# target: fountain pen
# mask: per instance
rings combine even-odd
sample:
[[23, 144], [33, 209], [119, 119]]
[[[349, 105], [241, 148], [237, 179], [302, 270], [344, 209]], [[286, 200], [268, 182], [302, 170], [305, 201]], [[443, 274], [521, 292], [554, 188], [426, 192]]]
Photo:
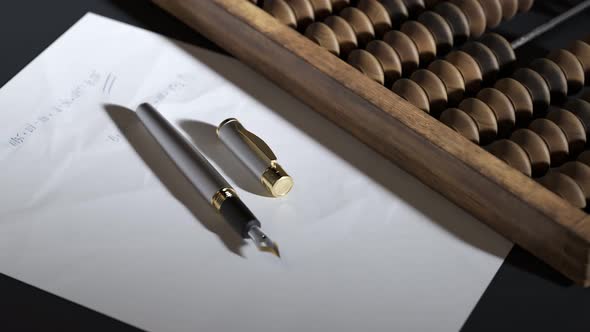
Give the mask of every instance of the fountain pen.
[[237, 195], [235, 191], [222, 176], [192, 144], [157, 110], [151, 104], [143, 103], [137, 109], [137, 116], [151, 135], [190, 183], [200, 192], [242, 238], [250, 238], [261, 251], [268, 252], [280, 257], [277, 245], [262, 231], [260, 222]]

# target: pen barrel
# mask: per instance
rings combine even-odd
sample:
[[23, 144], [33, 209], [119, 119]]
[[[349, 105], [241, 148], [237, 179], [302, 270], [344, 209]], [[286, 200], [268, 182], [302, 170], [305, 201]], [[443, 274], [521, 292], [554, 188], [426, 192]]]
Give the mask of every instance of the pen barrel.
[[261, 178], [265, 171], [271, 166], [272, 160], [258, 149], [251, 141], [249, 137], [244, 135], [245, 130], [236, 119], [227, 119], [218, 127], [217, 132], [219, 138], [234, 155], [258, 178]]
[[195, 147], [167, 120], [163, 117], [161, 113], [150, 104], [144, 103], [137, 108], [137, 116], [151, 135], [186, 178], [203, 196], [209, 203], [213, 204], [213, 200], [216, 194], [222, 189], [231, 187], [223, 177], [219, 173]]

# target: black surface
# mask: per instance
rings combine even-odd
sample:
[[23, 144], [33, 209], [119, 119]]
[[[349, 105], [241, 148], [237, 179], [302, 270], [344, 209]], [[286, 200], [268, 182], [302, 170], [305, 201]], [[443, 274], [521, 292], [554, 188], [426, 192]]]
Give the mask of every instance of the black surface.
[[[590, 291], [572, 285], [559, 274], [521, 249], [515, 248], [509, 255], [463, 328], [464, 332], [479, 331], [514, 331], [518, 330], [551, 331], [590, 331]], [[96, 0], [45, 0], [0, 1], [0, 85], [3, 85], [88, 11], [106, 16], [204, 47], [218, 49], [205, 39], [146, 1], [124, 0], [118, 1]], [[135, 328], [6, 276], [0, 275], [0, 331], [140, 331]], [[590, 20], [588, 15], [584, 15], [565, 25], [558, 31], [547, 34], [539, 41], [519, 51], [519, 56], [524, 60], [543, 55], [545, 49], [565, 46], [568, 41], [590, 33]], [[564, 9], [571, 1], [546, 1], [538, 0], [537, 9], [546, 15], [530, 14], [518, 24], [509, 24], [502, 27], [502, 33], [508, 36], [516, 36], [547, 19], [548, 15]]]

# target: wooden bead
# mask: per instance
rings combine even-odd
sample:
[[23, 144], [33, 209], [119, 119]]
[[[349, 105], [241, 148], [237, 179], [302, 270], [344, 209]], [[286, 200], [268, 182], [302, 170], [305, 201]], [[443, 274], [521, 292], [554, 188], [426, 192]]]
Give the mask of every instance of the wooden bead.
[[541, 178], [537, 179], [539, 183], [565, 200], [574, 206], [580, 208], [584, 208], [586, 205], [586, 201], [585, 196], [580, 187], [575, 181], [568, 176], [557, 171], [550, 171], [548, 174]]
[[479, 41], [488, 47], [493, 52], [497, 59], [498, 63], [500, 67], [500, 71], [508, 71], [514, 64], [516, 60], [516, 56], [513, 49], [511, 45], [505, 38], [498, 34], [494, 33], [486, 33]]
[[458, 6], [463, 12], [467, 18], [469, 24], [470, 32], [470, 36], [473, 38], [478, 38], [485, 32], [486, 26], [486, 18], [485, 13], [481, 5], [478, 0], [449, 0]]
[[446, 20], [453, 33], [454, 40], [454, 44], [461, 44], [467, 40], [470, 36], [470, 32], [469, 23], [465, 15], [459, 7], [449, 2], [444, 1], [440, 3], [435, 6], [433, 11], [438, 14]]
[[403, 0], [404, 3], [410, 14], [414, 14], [415, 15], [421, 12], [425, 9], [425, 5], [424, 0]]
[[498, 132], [502, 135], [508, 133], [515, 125], [515, 111], [511, 101], [505, 94], [494, 88], [484, 88], [477, 94], [477, 98], [489, 106], [494, 113], [498, 124]]
[[527, 68], [519, 68], [512, 76], [513, 78], [521, 83], [526, 87], [532, 98], [533, 104], [533, 108], [535, 112], [542, 112], [546, 111], [550, 104], [550, 93], [548, 85], [541, 75], [531, 69]]
[[559, 172], [568, 176], [578, 184], [582, 190], [586, 199], [586, 204], [590, 203], [590, 167], [584, 163], [576, 161], [566, 163], [559, 168]]
[[405, 5], [402, 0], [379, 0], [383, 5], [388, 12], [390, 16], [393, 27], [399, 27], [404, 21], [408, 19], [409, 14], [407, 9]]
[[530, 94], [524, 85], [517, 81], [511, 78], [504, 78], [498, 81], [497, 81], [493, 88], [495, 88], [503, 93], [509, 98], [513, 105], [515, 110], [515, 114], [517, 122], [529, 119], [533, 114], [533, 102]]
[[348, 22], [342, 18], [338, 16], [330, 16], [325, 19], [324, 23], [329, 26], [334, 33], [337, 39], [339, 46], [341, 56], [347, 57], [350, 52], [358, 47], [358, 43], [355, 32]]
[[590, 135], [590, 103], [585, 101], [585, 100], [574, 98], [567, 101], [567, 103], [563, 105], [563, 108], [571, 112], [578, 117], [584, 126], [587, 135]]
[[550, 91], [551, 101], [554, 104], [559, 104], [567, 98], [568, 91], [567, 80], [564, 73], [556, 63], [549, 59], [541, 58], [542, 59], [537, 59], [532, 62], [529, 67], [530, 68], [540, 74], [546, 81]]
[[411, 75], [410, 79], [415, 82], [423, 88], [427, 95], [429, 100], [430, 110], [431, 113], [437, 113], [442, 111], [446, 107], [447, 103], [447, 98], [446, 89], [444, 84], [440, 78], [430, 71], [423, 69], [419, 69]]
[[497, 59], [493, 52], [489, 48], [483, 44], [479, 42], [473, 41], [469, 41], [463, 45], [461, 49], [468, 54], [472, 56], [477, 63], [480, 68], [482, 75], [483, 82], [489, 82], [494, 81], [500, 69]]
[[549, 149], [551, 158], [551, 166], [557, 166], [565, 162], [569, 154], [569, 147], [567, 139], [563, 131], [554, 123], [546, 119], [536, 119], [530, 124], [528, 128], [538, 134], [546, 143]]
[[589, 166], [590, 166], [590, 150], [586, 150], [578, 156], [577, 160]]
[[479, 144], [480, 140], [479, 135], [479, 131], [477, 125], [471, 116], [467, 115], [464, 111], [456, 108], [449, 108], [442, 112], [440, 117], [440, 121], [456, 131], [464, 137], [470, 141], [474, 143]]
[[263, 9], [282, 23], [290, 27], [295, 28], [297, 27], [297, 19], [293, 10], [288, 4], [285, 0], [265, 0], [264, 2]]
[[580, 89], [581, 90], [585, 83], [585, 73], [583, 68], [579, 60], [572, 53], [564, 49], [554, 50], [555, 51], [550, 52], [547, 58], [554, 61], [562, 70], [564, 72], [568, 85], [568, 92], [571, 94], [577, 93]]
[[384, 83], [384, 74], [383, 69], [381, 65], [377, 59], [372, 54], [365, 50], [361, 49], [356, 49], [351, 52], [348, 57], [347, 62], [373, 80], [383, 85]]
[[480, 89], [481, 83], [483, 79], [481, 71], [479, 66], [475, 60], [468, 54], [462, 51], [455, 50], [451, 52], [447, 55], [445, 59], [456, 67], [460, 72], [463, 77], [465, 84], [465, 89], [467, 93], [474, 93]]
[[332, 14], [333, 9], [331, 0], [308, 0], [311, 2], [312, 6], [314, 9], [314, 13], [315, 19], [320, 20]]
[[403, 78], [398, 80], [394, 83], [392, 87], [392, 91], [412, 104], [418, 108], [425, 112], [430, 112], [429, 101], [428, 97], [426, 93], [423, 88], [416, 83], [409, 79]]
[[342, 9], [346, 7], [350, 6], [350, 0], [331, 0], [332, 4], [333, 12], [338, 12]]
[[402, 71], [405, 75], [411, 73], [418, 68], [420, 60], [418, 51], [417, 47], [413, 41], [405, 34], [399, 31], [394, 30], [386, 33], [384, 36], [383, 40], [393, 48], [398, 54], [400, 58], [402, 65]]
[[315, 19], [314, 10], [309, 0], [285, 0], [292, 9], [297, 21], [297, 27], [300, 31], [304, 31], [310, 23], [311, 24]]
[[441, 16], [435, 12], [431, 11], [424, 11], [418, 18], [418, 22], [422, 23], [430, 32], [435, 40], [437, 52], [439, 54], [445, 54], [452, 48], [454, 43], [453, 38], [453, 33], [449, 25], [445, 19]]
[[360, 0], [357, 5], [357, 8], [364, 12], [373, 24], [374, 29], [377, 36], [381, 36], [392, 28], [392, 24], [391, 19], [388, 12], [382, 4], [376, 0]]
[[486, 144], [492, 141], [498, 135], [498, 130], [497, 121], [495, 115], [489, 106], [480, 100], [473, 98], [467, 98], [460, 103], [458, 107], [460, 109], [473, 118], [478, 128], [481, 143]]
[[536, 177], [544, 175], [549, 170], [550, 164], [550, 154], [548, 146], [542, 138], [536, 133], [529, 129], [523, 128], [514, 131], [510, 137], [510, 140], [514, 142], [523, 148], [529, 157], [531, 164], [532, 176]]
[[335, 34], [329, 26], [324, 23], [320, 22], [315, 22], [310, 24], [305, 31], [305, 36], [308, 38], [337, 56], [340, 54], [340, 50], [338, 40]]
[[557, 107], [551, 107], [546, 117], [549, 120], [553, 122], [562, 129], [567, 139], [570, 153], [570, 155], [575, 156], [583, 151], [587, 141], [587, 137], [584, 125], [582, 123], [573, 113]]
[[517, 170], [526, 175], [530, 177], [532, 173], [530, 161], [525, 151], [517, 144], [511, 141], [506, 139], [502, 139], [494, 142], [486, 147], [486, 150], [498, 158]]
[[518, 11], [521, 12], [527, 12], [530, 10], [534, 3], [534, 0], [518, 0]]
[[449, 105], [457, 105], [463, 98], [465, 91], [465, 82], [459, 70], [451, 63], [445, 60], [439, 59], [431, 63], [428, 67], [429, 70], [440, 78], [445, 86]]
[[516, 14], [518, 10], [519, 2], [519, 0], [500, 0], [500, 4], [502, 8], [502, 15], [504, 20], [511, 20]]
[[486, 20], [486, 24], [487, 28], [494, 28], [498, 26], [502, 20], [502, 8], [499, 0], [478, 0], [485, 14]]
[[417, 48], [419, 55], [419, 61], [423, 64], [431, 62], [435, 58], [437, 50], [436, 49], [436, 44], [434, 38], [427, 28], [422, 24], [416, 21], [407, 21], [401, 25], [400, 31], [408, 36], [415, 44]]
[[348, 22], [355, 32], [358, 42], [360, 47], [364, 47], [369, 41], [375, 38], [375, 31], [371, 22], [367, 15], [358, 9], [354, 7], [346, 7], [341, 11], [339, 15]]
[[582, 65], [585, 73], [585, 79], [587, 82], [590, 78], [590, 44], [583, 41], [574, 41], [568, 48], [569, 51], [576, 56]]
[[392, 47], [388, 44], [380, 40], [373, 40], [367, 45], [366, 50], [375, 56], [382, 66], [385, 78], [385, 85], [389, 86], [395, 81], [401, 77], [402, 73], [402, 66], [401, 61], [398, 54], [394, 51]]

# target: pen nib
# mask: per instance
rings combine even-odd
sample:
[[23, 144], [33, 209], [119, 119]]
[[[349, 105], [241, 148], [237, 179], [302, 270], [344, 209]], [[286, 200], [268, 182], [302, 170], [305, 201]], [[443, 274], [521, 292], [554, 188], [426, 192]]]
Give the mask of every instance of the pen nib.
[[248, 233], [248, 234], [255, 244], [259, 250], [264, 252], [268, 252], [280, 258], [279, 250], [277, 244], [274, 242], [265, 234], [262, 231], [259, 226], [253, 226]]

